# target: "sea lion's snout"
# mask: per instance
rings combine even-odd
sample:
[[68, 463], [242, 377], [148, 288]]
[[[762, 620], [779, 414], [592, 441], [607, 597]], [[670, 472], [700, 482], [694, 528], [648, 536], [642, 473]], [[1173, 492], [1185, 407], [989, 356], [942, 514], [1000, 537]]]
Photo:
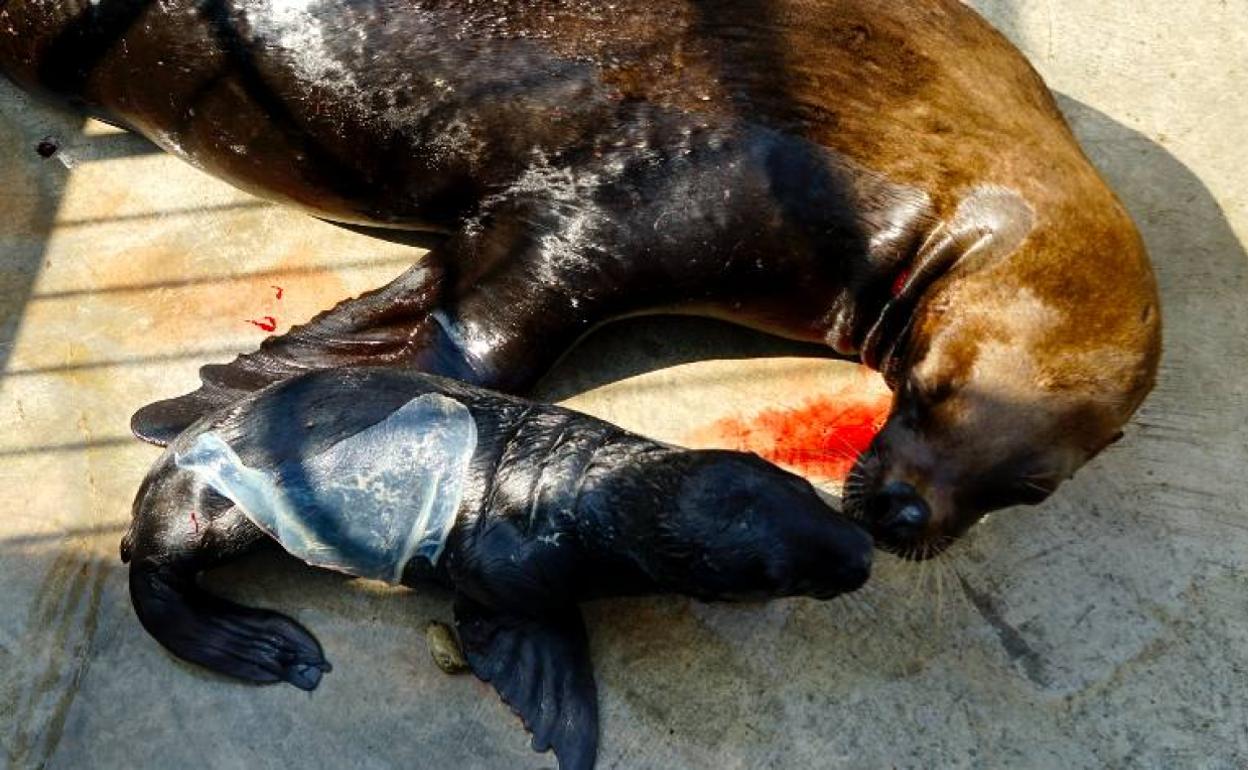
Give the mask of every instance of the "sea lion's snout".
[[645, 464], [646, 489], [667, 488], [674, 492], [669, 510], [653, 524], [659, 536], [647, 550], [653, 553], [666, 552], [675, 541], [685, 544], [663, 563], [664, 580], [695, 596], [719, 599], [771, 598], [781, 596], [805, 596], [827, 599], [859, 589], [871, 576], [874, 541], [864, 529], [827, 506], [810, 483], [755, 456], [715, 450], [672, 453]]
[[869, 503], [870, 511], [869, 516], [876, 537], [891, 544], [901, 544], [915, 541], [924, 533], [932, 518], [931, 508], [911, 485], [903, 482], [894, 482], [885, 486]]
[[[862, 588], [870, 578], [873, 564], [874, 541], [869, 534], [853, 524], [843, 521], [838, 518], [824, 528], [828, 540], [817, 549], [823, 555], [819, 558], [823, 565], [832, 567], [831, 574], [811, 585], [805, 593], [820, 599], [827, 599]], [[809, 568], [812, 574], [817, 574], [821, 571], [815, 563]]]
[[[760, 519], [766, 519], [769, 536], [759, 540], [756, 545], [779, 595], [808, 596], [825, 600], [860, 589], [870, 579], [875, 545], [872, 536], [864, 529], [827, 506], [808, 482], [772, 466], [760, 462], [752, 470], [753, 499]], [[763, 531], [763, 527], [754, 526], [756, 531]]]
[[820, 509], [798, 509], [780, 510], [777, 515], [789, 518], [783, 531], [764, 556], [768, 574], [774, 582], [776, 595], [805, 596], [825, 600], [856, 591], [864, 586], [870, 577], [873, 564], [874, 540], [864, 529], [844, 519], [833, 511], [824, 507]]
[[[905, 413], [897, 413], [859, 460], [846, 487], [846, 510], [870, 532], [880, 548], [908, 559], [921, 560], [940, 555], [990, 511], [1044, 502], [1084, 459], [1084, 454], [1045, 434], [1032, 424], [1029, 430], [968, 430], [957, 422], [926, 421], [920, 430]], [[983, 451], [971, 452], [967, 438], [971, 435], [981, 435]]]

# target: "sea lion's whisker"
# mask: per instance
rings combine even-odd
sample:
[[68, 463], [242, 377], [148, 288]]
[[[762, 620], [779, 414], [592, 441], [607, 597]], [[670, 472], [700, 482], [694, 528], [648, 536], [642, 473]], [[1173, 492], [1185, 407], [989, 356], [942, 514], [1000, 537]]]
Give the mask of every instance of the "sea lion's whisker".
[[940, 577], [937, 599], [938, 615], [938, 622], [946, 602], [955, 599], [953, 592], [946, 593], [945, 589], [946, 585], [951, 586], [957, 585], [956, 577], [957, 573], [954, 563], [956, 556], [951, 556], [948, 546], [956, 540], [951, 536], [943, 536], [934, 541], [939, 551], [931, 560]]
[[879, 588], [877, 584], [873, 583], [868, 583], [862, 588], [852, 594], [854, 600], [867, 610], [869, 616], [878, 615], [878, 609], [870, 599], [871, 595], [879, 592]]
[[[907, 604], [913, 605], [920, 594], [921, 589], [926, 588], [926, 561], [918, 560], [918, 569], [912, 571], [915, 577], [909, 594], [907, 598]], [[911, 548], [907, 553], [907, 559], [914, 560], [920, 555], [917, 548]]]
[[1023, 478], [1021, 483], [1028, 488], [1047, 495], [1053, 492], [1053, 486], [1045, 486], [1031, 479]]
[[833, 602], [846, 609], [848, 613], [854, 616], [859, 620], [870, 619], [875, 611], [874, 606], [870, 605], [864, 600], [859, 591], [841, 595]]

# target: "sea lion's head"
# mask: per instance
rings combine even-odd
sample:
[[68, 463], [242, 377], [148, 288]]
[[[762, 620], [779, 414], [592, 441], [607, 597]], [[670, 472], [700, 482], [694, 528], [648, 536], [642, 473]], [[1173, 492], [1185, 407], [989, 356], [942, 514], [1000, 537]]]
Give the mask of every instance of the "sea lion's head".
[[990, 254], [964, 261], [925, 290], [884, 369], [896, 396], [886, 424], [857, 464], [846, 487], [847, 510], [865, 521], [881, 547], [918, 560], [940, 553], [988, 512], [1016, 505], [1040, 503], [1086, 462], [1115, 440], [1153, 385], [1160, 353], [1160, 317], [1156, 287], [1143, 245], [1125, 213], [1115, 202], [1109, 212], [1064, 232], [1038, 225], [1006, 255]]
[[868, 534], [827, 505], [808, 481], [749, 454], [710, 450], [686, 452], [679, 460], [683, 470], [669, 503], [674, 509], [670, 521], [681, 521], [682, 538], [700, 553], [680, 565], [691, 585], [715, 588], [711, 595], [721, 598], [804, 596], [826, 599], [859, 589], [870, 576], [873, 544]]
[[580, 494], [582, 524], [611, 549], [644, 566], [644, 571], [663, 589], [710, 600], [734, 600], [800, 596], [827, 599], [859, 589], [869, 579], [874, 547], [869, 534], [828, 505], [808, 481], [750, 454], [718, 450], [673, 450], [646, 446], [640, 453], [627, 445], [615, 456], [612, 449], [598, 452], [596, 469]]

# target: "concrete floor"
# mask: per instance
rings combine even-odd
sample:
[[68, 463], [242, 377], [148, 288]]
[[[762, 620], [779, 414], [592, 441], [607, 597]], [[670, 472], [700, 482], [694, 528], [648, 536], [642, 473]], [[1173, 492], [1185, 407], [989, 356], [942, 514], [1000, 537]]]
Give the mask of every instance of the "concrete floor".
[[[1248, 258], [1243, 245], [1248, 234], [1248, 4], [1241, 0], [982, 0], [976, 4], [1029, 54], [1057, 92], [1083, 142], [1140, 222], [1157, 266], [1167, 313], [1167, 357], [1159, 388], [1121, 442], [1041, 508], [1001, 513], [942, 561], [918, 567], [883, 558], [872, 586], [860, 596], [826, 605], [802, 600], [733, 608], [671, 599], [602, 603], [588, 608], [603, 711], [602, 768], [1147, 767], [1248, 767], [1248, 447]], [[212, 577], [222, 593], [291, 612], [319, 636], [336, 668], [316, 693], [238, 685], [174, 661], [146, 636], [132, 614], [116, 549], [133, 493], [157, 451], [128, 438], [127, 418], [138, 405], [192, 388], [197, 365], [255, 346], [265, 333], [247, 322], [273, 315], [282, 328], [398, 273], [418, 253], [255, 201], [121, 134], [57, 114], [0, 89], [0, 460], [0, 740], [10, 767], [389, 767], [540, 768], [555, 762], [531, 753], [518, 723], [485, 685], [440, 674], [428, 659], [421, 630], [429, 618], [449, 618], [447, 596], [386, 590], [283, 562], [243, 564]], [[647, 320], [604, 332], [574, 353], [546, 383], [544, 394], [662, 439], [701, 444], [726, 442], [722, 427], [803, 408], [815, 393], [875, 405], [883, 394], [873, 377], [844, 363], [797, 357], [798, 349], [714, 324]], [[53, 160], [40, 160], [33, 147], [47, 135], [65, 147]]]

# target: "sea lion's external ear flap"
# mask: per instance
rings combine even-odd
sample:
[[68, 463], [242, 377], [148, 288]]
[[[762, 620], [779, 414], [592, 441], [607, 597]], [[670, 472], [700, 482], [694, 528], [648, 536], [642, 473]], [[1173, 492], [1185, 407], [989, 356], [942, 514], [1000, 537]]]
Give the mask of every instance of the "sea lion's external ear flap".
[[454, 604], [457, 630], [469, 665], [478, 678], [493, 685], [505, 703], [520, 717], [532, 735], [532, 747], [541, 753], [553, 747], [561, 770], [593, 770], [598, 744], [597, 698], [586, 632], [579, 610], [573, 607], [539, 619], [498, 612], [460, 596]]
[[239, 356], [229, 364], [210, 364], [200, 368], [202, 386], [192, 393], [146, 405], [132, 416], [131, 429], [138, 438], [163, 447], [201, 417], [269, 385], [309, 371], [356, 364], [385, 365], [396, 364], [470, 380], [455, 367], [463, 365], [456, 351], [441, 350], [447, 346], [444, 332], [431, 315], [442, 292], [444, 274], [431, 254], [386, 286], [341, 303], [281, 336], [267, 338], [256, 352]]

